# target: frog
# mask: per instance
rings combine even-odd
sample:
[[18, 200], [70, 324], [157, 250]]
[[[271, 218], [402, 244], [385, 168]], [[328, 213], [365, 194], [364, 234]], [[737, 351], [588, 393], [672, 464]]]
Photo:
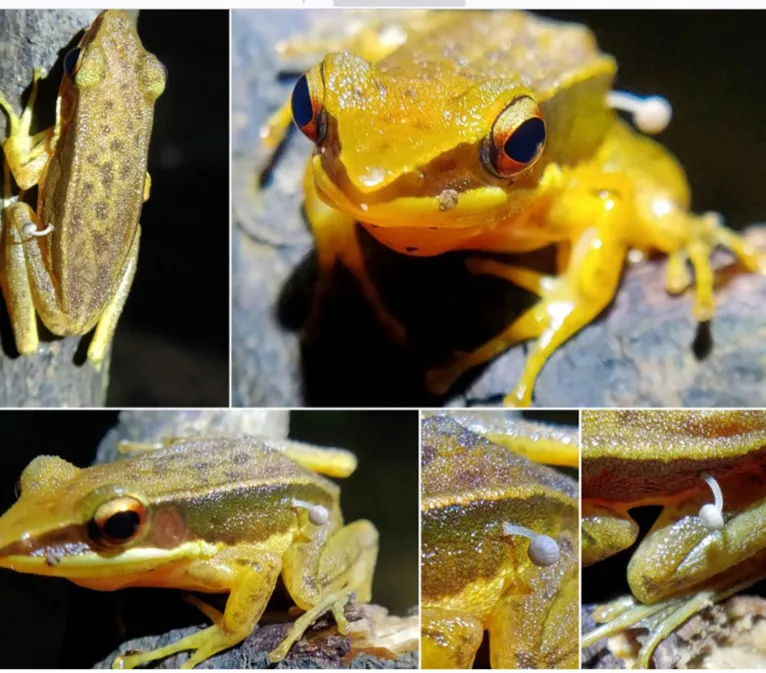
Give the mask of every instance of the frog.
[[766, 509], [766, 412], [758, 410], [583, 410], [581, 418], [582, 444], [582, 563], [587, 567], [635, 544], [640, 530], [628, 511], [635, 506], [658, 505], [663, 509], [647, 534], [633, 551], [626, 571], [632, 595], [598, 608], [593, 617], [602, 624], [583, 637], [583, 647], [630, 628], [648, 629], [648, 636], [635, 657], [634, 668], [649, 668], [656, 646], [682, 624], [705, 607], [722, 600], [766, 577], [766, 538], [763, 525]]
[[[9, 133], [2, 145], [6, 163], [0, 279], [19, 354], [33, 354], [39, 347], [37, 315], [52, 334], [59, 336], [85, 335], [96, 327], [87, 352], [88, 361], [99, 370], [109, 348], [136, 271], [141, 227], [139, 221], [142, 205], [150, 196], [151, 179], [146, 169], [155, 102], [164, 91], [167, 74], [158, 58], [144, 49], [129, 12], [110, 9], [98, 15], [79, 42], [63, 59], [63, 74], [58, 93], [54, 126], [38, 133], [31, 133], [37, 89], [45, 71], [36, 67], [27, 106], [19, 117], [6, 99], [0, 95], [0, 105], [9, 118]], [[38, 190], [36, 209], [23, 200], [24, 192], [37, 184]], [[8, 196], [9, 171], [20, 189], [16, 198]]]
[[[508, 406], [530, 406], [537, 377], [552, 354], [606, 309], [616, 294], [626, 260], [655, 253], [668, 255], [666, 290], [677, 295], [695, 285], [693, 316], [698, 322], [710, 322], [715, 312], [714, 276], [709, 257], [718, 246], [728, 248], [742, 267], [751, 272], [766, 272], [765, 253], [726, 227], [718, 213], [692, 214], [689, 186], [680, 161], [648, 135], [659, 133], [669, 122], [673, 110], [664, 98], [612, 90], [617, 68], [616, 58], [602, 52], [588, 27], [520, 11], [419, 12], [411, 22], [401, 21], [399, 33], [381, 21], [378, 32], [368, 29], [352, 40], [355, 49], [331, 52], [298, 79], [290, 100], [265, 123], [261, 133], [267, 151], [281, 141], [289, 117], [314, 146], [304, 175], [305, 211], [315, 238], [319, 275], [307, 325], [315, 325], [337, 264], [349, 268], [382, 327], [397, 339], [406, 338], [406, 329], [388, 309], [370, 275], [358, 238], [357, 223], [381, 244], [402, 255], [428, 257], [463, 251], [468, 272], [501, 278], [540, 297], [499, 334], [470, 352], [458, 352], [426, 373], [425, 386], [434, 396], [445, 396], [464, 375], [519, 343], [531, 342], [522, 374], [504, 401]], [[509, 254], [522, 255], [543, 248], [555, 249], [555, 270], [546, 273], [496, 257]], [[301, 53], [299, 44], [283, 51]]]
[[421, 610], [421, 657], [423, 668], [464, 669], [472, 668], [486, 630], [489, 634], [489, 658], [492, 669], [537, 668], [578, 668], [579, 597], [578, 481], [548, 466], [534, 462], [469, 430], [447, 413], [423, 417], [421, 440]]
[[214, 624], [170, 644], [148, 652], [120, 654], [112, 668], [134, 668], [190, 649], [192, 653], [181, 666], [189, 669], [246, 639], [257, 625], [280, 578], [292, 600], [303, 611], [268, 657], [273, 664], [285, 658], [293, 645], [321, 614], [331, 610], [340, 633], [348, 633], [349, 623], [343, 609], [350, 601], [369, 602], [378, 546], [378, 532], [372, 523], [363, 519], [345, 525], [340, 508], [339, 487], [325, 476], [346, 477], [356, 469], [356, 456], [339, 448], [323, 450], [302, 443], [243, 437], [174, 437], [158, 445], [136, 443], [123, 446], [126, 458], [81, 469], [56, 456], [38, 456], [24, 470], [19, 481], [20, 495], [15, 504], [0, 518], [0, 567], [26, 573], [66, 578], [81, 586], [105, 592], [135, 586], [172, 588], [204, 593], [229, 593], [223, 613], [194, 596], [190, 599]]

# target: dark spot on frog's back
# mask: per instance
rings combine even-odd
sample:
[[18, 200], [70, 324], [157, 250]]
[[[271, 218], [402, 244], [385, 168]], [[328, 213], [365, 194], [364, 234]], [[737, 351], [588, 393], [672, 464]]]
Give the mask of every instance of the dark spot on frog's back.
[[115, 152], [123, 151], [124, 147], [124, 143], [117, 139], [115, 139], [111, 141], [110, 145], [110, 149]]
[[89, 153], [86, 157], [87, 162], [91, 164], [96, 164], [98, 160], [98, 156], [94, 153]]
[[119, 175], [122, 180], [126, 179], [131, 173], [131, 168], [130, 164], [126, 162], [121, 165], [119, 171]]
[[102, 201], [96, 203], [94, 207], [96, 218], [103, 221], [107, 218], [109, 210], [107, 204]]
[[250, 454], [244, 452], [240, 452], [235, 455], [233, 459], [233, 462], [238, 465], [243, 465], [250, 462], [251, 458]]
[[114, 106], [114, 102], [110, 99], [106, 99], [103, 104], [105, 110], [112, 110]]
[[107, 163], [100, 167], [101, 181], [104, 187], [108, 190], [110, 189], [113, 183], [113, 167], [111, 163]]
[[111, 134], [112, 129], [110, 125], [108, 124], [104, 124], [101, 129], [102, 133], [102, 134], [107, 136]]

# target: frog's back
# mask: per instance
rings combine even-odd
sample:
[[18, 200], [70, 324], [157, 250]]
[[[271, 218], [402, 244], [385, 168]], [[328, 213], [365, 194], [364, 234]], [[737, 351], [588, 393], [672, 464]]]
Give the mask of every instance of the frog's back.
[[104, 62], [103, 80], [92, 86], [76, 88], [71, 78], [66, 75], [60, 91], [62, 115], [71, 115], [71, 121], [62, 123], [58, 143], [47, 170], [40, 211], [45, 222], [54, 225], [49, 253], [62, 311], [80, 326], [91, 325], [112, 294], [136, 234], [143, 201], [149, 143], [153, 120], [154, 97], [146, 91], [146, 53], [127, 12], [111, 11], [101, 15], [92, 26], [81, 47], [86, 58], [101, 50]]
[[436, 96], [459, 96], [471, 87], [495, 80], [515, 82], [534, 93], [545, 116], [547, 129], [547, 155], [560, 163], [572, 163], [594, 154], [615, 118], [605, 102], [617, 68], [613, 58], [601, 52], [591, 31], [583, 25], [552, 20], [524, 12], [510, 11], [458, 12], [439, 12], [431, 19], [420, 18], [417, 24], [409, 30], [406, 42], [396, 51], [376, 64], [380, 70], [394, 76], [401, 72], [402, 77], [440, 83], [432, 88]]
[[766, 413], [754, 410], [711, 410], [690, 412], [686, 410], [601, 410], [582, 412], [583, 496], [630, 502], [705, 487], [699, 475], [705, 472], [720, 476], [758, 464], [766, 465]]
[[482, 581], [491, 582], [501, 575], [500, 571], [517, 552], [513, 540], [502, 533], [503, 522], [522, 526], [556, 537], [562, 529], [576, 530], [578, 511], [576, 483], [555, 470], [535, 464], [471, 432], [447, 416], [437, 416], [424, 419], [422, 431], [422, 511], [423, 571], [422, 592], [424, 600], [432, 601], [459, 594], [468, 586]]

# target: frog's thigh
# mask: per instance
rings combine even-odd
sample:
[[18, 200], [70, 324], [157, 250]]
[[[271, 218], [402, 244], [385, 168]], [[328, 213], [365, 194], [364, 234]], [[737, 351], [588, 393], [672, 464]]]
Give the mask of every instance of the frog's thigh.
[[423, 609], [421, 621], [421, 645], [422, 667], [426, 669], [468, 669], [472, 668], [476, 653], [483, 639], [484, 627], [478, 619], [467, 613], [431, 607]]
[[230, 592], [223, 615], [216, 624], [164, 647], [143, 653], [118, 657], [113, 664], [113, 668], [131, 668], [187, 650], [195, 650], [181, 668], [192, 668], [215, 654], [244, 640], [256, 626], [275, 588], [281, 567], [279, 557], [253, 547], [242, 546], [228, 550], [210, 559], [193, 565], [186, 571], [193, 582], [208, 589], [212, 593]]
[[310, 162], [304, 177], [305, 209], [315, 238], [318, 262], [318, 279], [313, 304], [304, 329], [310, 334], [318, 329], [323, 301], [331, 287], [336, 264], [340, 261], [348, 268], [357, 280], [363, 295], [371, 307], [379, 323], [394, 339], [403, 340], [405, 332], [402, 324], [389, 313], [367, 271], [366, 264], [357, 236], [357, 224], [354, 217], [330, 207], [321, 200], [316, 191]]
[[[539, 294], [542, 299], [518, 318], [501, 334], [471, 353], [456, 356], [447, 366], [429, 372], [427, 382], [429, 389], [436, 394], [444, 394], [457, 379], [470, 369], [484, 363], [503, 352], [516, 343], [535, 338], [519, 382], [514, 390], [505, 400], [505, 404], [525, 406], [531, 403], [532, 391], [538, 374], [549, 357], [567, 340], [595, 318], [612, 299], [618, 283], [626, 251], [623, 238], [628, 216], [627, 189], [622, 192], [610, 192], [604, 188], [597, 190], [593, 187], [561, 197], [550, 217], [555, 220], [557, 229], [582, 233], [576, 236], [566, 272], [559, 277], [549, 277], [527, 269], [504, 265], [493, 260], [473, 260], [469, 268], [475, 272], [501, 276]], [[623, 184], [617, 176], [614, 181]]]
[[92, 340], [88, 350], [88, 359], [96, 369], [100, 368], [109, 347], [112, 341], [117, 322], [122, 312], [134, 278], [137, 262], [140, 236], [141, 230], [139, 225], [136, 231], [135, 237], [125, 262], [121, 278], [113, 292], [112, 297], [104, 309], [98, 323]]
[[584, 501], [582, 505], [582, 561], [585, 566], [595, 563], [631, 546], [638, 536], [639, 528], [627, 513], [619, 512], [607, 506], [589, 503]]
[[34, 297], [29, 275], [25, 251], [27, 246], [37, 246], [34, 239], [24, 242], [22, 228], [25, 224], [37, 222], [36, 214], [27, 204], [17, 203], [3, 210], [4, 229], [3, 250], [3, 262], [0, 266], [2, 277], [2, 287], [6, 305], [10, 318], [18, 351], [22, 354], [29, 354], [36, 351], [39, 343]]
[[8, 114], [10, 128], [7, 139], [3, 144], [3, 153], [17, 183], [21, 189], [26, 190], [37, 184], [40, 176], [53, 152], [51, 141], [54, 131], [53, 127], [36, 134], [30, 135], [33, 110], [37, 94], [38, 84], [43, 75], [43, 70], [35, 68], [30, 96], [21, 117], [16, 116], [12, 107], [0, 93], [0, 107]]
[[323, 538], [315, 531], [313, 541], [305, 544], [296, 544], [285, 554], [283, 576], [285, 585], [298, 606], [307, 611], [294, 624], [282, 642], [269, 655], [270, 661], [277, 662], [284, 658], [292, 645], [298, 640], [318, 617], [329, 609], [333, 614], [340, 633], [346, 633], [349, 626], [343, 609], [350, 600], [355, 599], [359, 602], [368, 602], [371, 598], [371, 587], [378, 549], [378, 532], [369, 521], [360, 520], [343, 527], [334, 533], [323, 544]]
[[547, 577], [533, 586], [531, 591], [510, 592], [500, 600], [492, 612], [488, 626], [490, 643], [490, 662], [493, 669], [542, 668], [579, 668], [579, 587], [576, 557], [572, 557], [572, 561], [567, 571], [562, 574], [552, 568], [546, 570]]

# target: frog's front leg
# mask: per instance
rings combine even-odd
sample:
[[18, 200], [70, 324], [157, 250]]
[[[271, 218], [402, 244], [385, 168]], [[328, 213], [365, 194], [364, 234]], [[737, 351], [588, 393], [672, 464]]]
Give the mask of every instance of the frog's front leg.
[[270, 662], [276, 663], [286, 656], [290, 648], [324, 612], [331, 610], [342, 635], [348, 632], [348, 624], [344, 611], [345, 605], [352, 600], [365, 603], [371, 599], [371, 588], [378, 547], [378, 532], [369, 521], [360, 520], [343, 527], [331, 534], [321, 529], [331, 524], [318, 517], [320, 508], [306, 509], [307, 503], [295, 503], [300, 509], [301, 529], [307, 542], [295, 542], [283, 558], [283, 577], [285, 585], [298, 606], [306, 611], [293, 625], [285, 638], [269, 655]]
[[53, 151], [54, 127], [35, 134], [30, 134], [33, 110], [37, 94], [40, 79], [44, 76], [44, 71], [40, 68], [35, 68], [30, 94], [27, 104], [20, 117], [16, 116], [12, 107], [0, 93], [0, 106], [6, 113], [9, 119], [9, 131], [7, 139], [3, 142], [3, 151], [12, 173], [17, 183], [22, 190], [29, 189], [37, 183]]
[[466, 670], [472, 668], [475, 657], [483, 639], [484, 627], [478, 619], [467, 613], [431, 607], [423, 610], [422, 615], [421, 638], [422, 668], [427, 669], [461, 669]]
[[542, 299], [518, 318], [500, 335], [471, 353], [458, 355], [447, 366], [429, 371], [426, 385], [433, 394], [444, 394], [460, 376], [470, 369], [486, 362], [519, 342], [536, 339], [529, 353], [520, 379], [515, 389], [505, 399], [506, 405], [527, 406], [531, 403], [533, 387], [540, 370], [554, 351], [597, 316], [612, 299], [617, 287], [627, 249], [624, 238], [629, 220], [632, 188], [630, 182], [618, 175], [586, 175], [564, 191], [547, 214], [551, 227], [569, 232], [574, 242], [565, 272], [556, 277], [486, 259], [469, 260], [469, 269], [474, 272], [496, 275], [507, 279], [539, 295]]
[[192, 668], [214, 655], [244, 640], [255, 628], [275, 588], [281, 567], [280, 559], [255, 547], [239, 546], [221, 552], [210, 559], [193, 564], [186, 572], [193, 585], [212, 593], [230, 592], [223, 615], [211, 609], [202, 609], [208, 616], [215, 619], [213, 625], [167, 646], [143, 653], [119, 656], [113, 663], [113, 668], [131, 668], [167, 657], [182, 651], [193, 650], [191, 657], [183, 664], [182, 668]]
[[128, 296], [135, 274], [137, 263], [141, 227], [137, 226], [134, 239], [125, 261], [122, 274], [116, 287], [97, 324], [94, 335], [88, 350], [88, 359], [96, 369], [100, 368], [112, 341], [118, 320], [121, 314]]
[[318, 279], [312, 306], [303, 330], [310, 337], [318, 331], [324, 300], [331, 287], [335, 268], [338, 262], [343, 263], [351, 272], [357, 280], [363, 295], [373, 310], [378, 321], [392, 337], [400, 341], [404, 339], [405, 331], [401, 323], [389, 313], [366, 269], [366, 263], [357, 236], [357, 224], [354, 217], [333, 208], [322, 201], [316, 191], [311, 163], [309, 163], [304, 177], [305, 209], [315, 238], [318, 264]]

